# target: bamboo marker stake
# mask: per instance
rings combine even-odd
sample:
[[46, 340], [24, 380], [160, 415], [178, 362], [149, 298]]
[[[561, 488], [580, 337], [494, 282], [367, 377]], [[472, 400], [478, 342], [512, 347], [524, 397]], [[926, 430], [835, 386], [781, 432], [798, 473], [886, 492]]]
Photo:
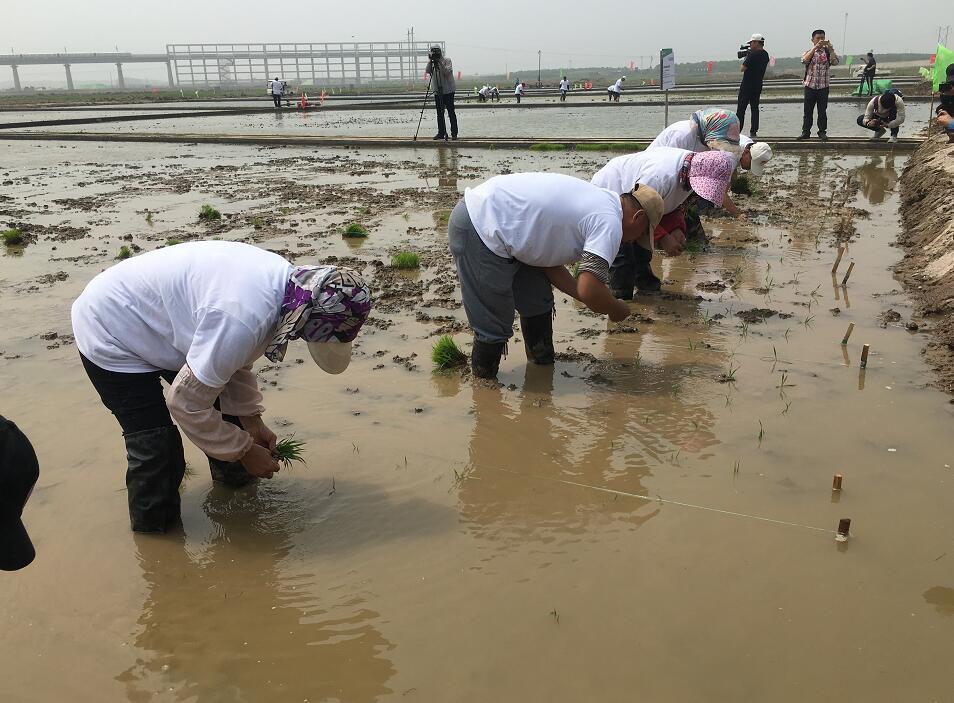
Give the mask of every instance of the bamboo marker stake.
[[841, 491], [842, 488], [843, 476], [842, 474], [835, 474], [833, 478], [833, 482], [832, 489], [834, 491]]
[[844, 542], [848, 541], [851, 520], [848, 518], [841, 518], [839, 522], [835, 539], [839, 542]]
[[849, 323], [849, 325], [841, 343], [843, 345], [847, 345], [849, 339], [853, 331], [854, 327], [854, 323]]
[[844, 246], [839, 245], [837, 253], [836, 259], [833, 266], [831, 271], [833, 275], [836, 274], [838, 268], [840, 264], [844, 251]]
[[850, 263], [845, 275], [842, 281], [842, 286], [845, 286], [847, 283], [854, 267], [855, 263], [854, 261], [850, 262]]
[[865, 369], [867, 364], [870, 345], [864, 343], [861, 356], [860, 367], [861, 369]]

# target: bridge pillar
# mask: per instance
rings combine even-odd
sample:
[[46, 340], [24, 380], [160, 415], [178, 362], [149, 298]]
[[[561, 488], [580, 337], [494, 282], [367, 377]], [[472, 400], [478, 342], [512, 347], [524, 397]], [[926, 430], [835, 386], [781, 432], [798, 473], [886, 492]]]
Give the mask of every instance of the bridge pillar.
[[172, 69], [171, 61], [167, 61], [166, 64], [169, 87], [174, 87], [174, 81]]
[[122, 70], [122, 64], [118, 62], [116, 64], [117, 69], [118, 83], [119, 90], [125, 89], [124, 77]]
[[74, 86], [72, 77], [71, 72], [71, 67], [68, 63], [64, 65], [66, 73], [67, 85], [67, 89], [70, 91], [74, 90]]
[[13, 78], [15, 91], [17, 92], [21, 92], [21, 85], [19, 76], [18, 71], [18, 65], [12, 65]]

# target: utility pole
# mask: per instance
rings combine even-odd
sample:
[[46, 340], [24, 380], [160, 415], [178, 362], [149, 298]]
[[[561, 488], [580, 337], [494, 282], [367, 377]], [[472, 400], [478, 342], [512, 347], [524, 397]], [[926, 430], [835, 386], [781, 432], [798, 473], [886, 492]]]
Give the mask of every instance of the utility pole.
[[843, 56], [847, 55], [846, 41], [846, 37], [848, 17], [848, 13], [845, 11], [844, 17], [843, 36], [843, 40], [840, 49], [842, 57]]
[[538, 50], [538, 77], [537, 86], [538, 88], [542, 86], [541, 75], [542, 50]]

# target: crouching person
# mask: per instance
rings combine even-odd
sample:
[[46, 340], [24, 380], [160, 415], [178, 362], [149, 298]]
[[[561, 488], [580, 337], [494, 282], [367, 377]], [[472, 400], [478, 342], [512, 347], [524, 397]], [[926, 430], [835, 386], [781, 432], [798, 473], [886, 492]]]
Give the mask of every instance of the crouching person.
[[[519, 312], [527, 359], [538, 364], [554, 363], [552, 317], [554, 309], [553, 286], [613, 321], [625, 320], [630, 311], [625, 303], [613, 297], [608, 287], [609, 268], [622, 242], [640, 241], [647, 247], [663, 213], [663, 200], [653, 188], [641, 185], [620, 194], [567, 175], [551, 173], [522, 173], [494, 177], [476, 187], [466, 189], [463, 199], [455, 206], [448, 223], [449, 244], [459, 276], [464, 309], [474, 334], [472, 366], [475, 377], [495, 378], [507, 340], [512, 336], [515, 310]], [[575, 280], [565, 266], [580, 261], [579, 276]]]
[[[128, 459], [126, 478], [131, 526], [135, 532], [163, 532], [180, 522], [179, 486], [186, 471], [181, 438], [175, 423], [208, 457], [213, 479], [237, 487], [258, 478], [271, 478], [280, 466], [272, 454], [277, 438], [262, 420], [262, 397], [251, 369], [254, 361], [263, 355], [272, 363], [283, 360], [289, 340], [306, 340], [311, 357], [326, 373], [344, 372], [351, 359], [352, 342], [371, 310], [370, 289], [356, 272], [331, 266], [295, 266], [276, 254], [243, 243], [210, 241], [182, 244], [157, 250], [120, 263], [95, 276], [72, 306], [73, 331], [83, 366], [106, 407], [113, 413], [122, 428]], [[167, 400], [163, 395], [160, 379], [170, 384]]]
[[887, 130], [890, 130], [890, 137], [888, 141], [892, 143], [897, 142], [900, 126], [905, 122], [905, 106], [902, 97], [895, 92], [889, 90], [871, 99], [868, 104], [864, 115], [860, 115], [857, 119], [857, 125], [873, 131], [872, 141], [880, 140]]

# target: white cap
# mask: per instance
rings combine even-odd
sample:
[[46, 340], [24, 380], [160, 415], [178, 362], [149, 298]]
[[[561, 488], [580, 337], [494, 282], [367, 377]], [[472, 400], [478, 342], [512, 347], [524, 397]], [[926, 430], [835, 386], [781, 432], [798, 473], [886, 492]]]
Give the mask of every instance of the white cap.
[[308, 342], [307, 346], [314, 361], [325, 371], [330, 374], [340, 374], [347, 368], [350, 363], [352, 352], [352, 342], [326, 341], [328, 342]]
[[751, 164], [750, 171], [755, 175], [761, 175], [764, 169], [765, 164], [773, 158], [773, 153], [767, 142], [756, 142], [749, 148], [751, 159]]
[[756, 33], [751, 36], [750, 41], [758, 41], [763, 43], [765, 42], [765, 38], [762, 34]]

